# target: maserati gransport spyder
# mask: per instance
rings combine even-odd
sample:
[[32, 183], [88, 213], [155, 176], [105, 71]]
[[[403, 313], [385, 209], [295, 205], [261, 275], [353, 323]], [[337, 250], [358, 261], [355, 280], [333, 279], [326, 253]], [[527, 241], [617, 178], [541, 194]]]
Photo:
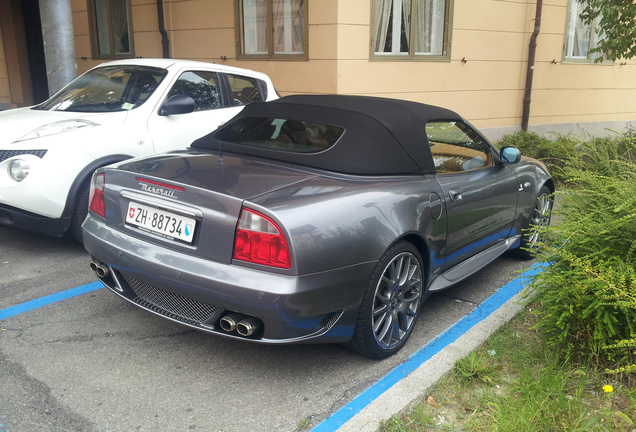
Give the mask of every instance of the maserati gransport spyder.
[[125, 161], [97, 170], [92, 179], [88, 215], [83, 224], [85, 246], [91, 257], [90, 267], [104, 284], [117, 295], [150, 312], [197, 329], [232, 339], [269, 344], [310, 343], [342, 343], [372, 358], [386, 358], [402, 348], [416, 325], [422, 302], [432, 293], [444, 289], [480, 270], [509, 249], [529, 259], [538, 240], [536, 226], [549, 223], [554, 183], [542, 162], [522, 157], [515, 147], [496, 148], [461, 116], [447, 109], [407, 101], [353, 96], [314, 95], [285, 97], [275, 101], [250, 104], [225, 125], [192, 143], [187, 149]]

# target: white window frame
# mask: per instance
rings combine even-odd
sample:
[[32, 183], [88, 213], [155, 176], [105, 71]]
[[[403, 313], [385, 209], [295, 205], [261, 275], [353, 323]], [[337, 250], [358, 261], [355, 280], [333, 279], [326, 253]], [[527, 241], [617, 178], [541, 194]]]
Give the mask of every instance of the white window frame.
[[[400, 51], [402, 32], [391, 31], [391, 52], [379, 52], [375, 50], [377, 34], [376, 9], [377, 2], [382, 0], [372, 0], [371, 5], [371, 26], [370, 59], [374, 61], [398, 61], [402, 60], [411, 61], [450, 61], [452, 26], [452, 20], [454, 0], [444, 0], [445, 13], [443, 20], [434, 20], [431, 25], [430, 35], [431, 39], [431, 46], [437, 46], [442, 45], [442, 55], [437, 55], [430, 52], [416, 52], [416, 33], [418, 28], [417, 17], [417, 7], [420, 0], [411, 0], [411, 5], [409, 41], [409, 52]], [[393, 29], [402, 27], [404, 1], [393, 1], [391, 6], [392, 10], [392, 20], [391, 25]], [[434, 17], [439, 11], [440, 5], [437, 1], [432, 3]]]
[[[592, 63], [603, 54], [599, 53], [591, 53], [590, 51], [597, 46], [600, 36], [596, 30], [596, 27], [600, 18], [590, 25], [586, 25], [579, 21], [578, 17], [583, 10], [584, 5], [575, 0], [568, 0], [568, 5], [567, 10], [562, 59], [562, 62], [569, 63]], [[589, 27], [589, 35], [588, 46], [586, 55], [574, 55], [576, 29], [577, 23]], [[602, 64], [613, 64], [613, 62], [605, 60]]]
[[304, 0], [302, 8], [303, 17], [302, 22], [302, 51], [293, 51], [293, 34], [294, 28], [292, 16], [292, 7], [291, 0], [282, 0], [284, 9], [283, 20], [284, 37], [283, 41], [284, 51], [276, 51], [274, 40], [277, 36], [274, 28], [273, 9], [273, 0], [266, 0], [267, 14], [265, 23], [266, 27], [266, 36], [265, 40], [266, 50], [259, 50], [256, 15], [257, 15], [257, 6], [251, 7], [252, 0], [235, 0], [235, 8], [236, 50], [237, 59], [246, 60], [308, 60], [308, 20], [309, 0]]
[[[131, 0], [126, 0], [126, 16], [129, 48], [129, 52], [123, 52], [119, 53], [115, 52], [115, 44], [113, 32], [113, 24], [110, 9], [110, 4], [111, 0], [105, 0], [105, 10], [99, 10], [96, 0], [88, 0], [89, 27], [92, 55], [92, 59], [126, 59], [135, 57], [134, 44], [134, 35], [132, 25]], [[102, 53], [102, 45], [105, 41], [107, 42], [111, 53], [105, 54]]]

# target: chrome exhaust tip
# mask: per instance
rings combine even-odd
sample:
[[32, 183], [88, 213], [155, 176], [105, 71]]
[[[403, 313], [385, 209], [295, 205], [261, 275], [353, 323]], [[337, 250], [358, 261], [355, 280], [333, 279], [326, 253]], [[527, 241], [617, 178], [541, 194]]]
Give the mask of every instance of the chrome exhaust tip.
[[242, 336], [247, 337], [259, 331], [262, 327], [262, 322], [258, 319], [254, 317], [247, 317], [239, 322], [236, 326], [237, 332]]
[[232, 313], [227, 315], [220, 320], [220, 325], [223, 330], [227, 332], [231, 332], [235, 330], [239, 322], [245, 318], [245, 315], [237, 313]]
[[95, 262], [90, 262], [89, 267], [92, 271], [96, 273], [98, 277], [103, 278], [107, 277], [109, 274], [109, 268], [105, 265], [101, 263]]
[[102, 265], [101, 265], [97, 267], [96, 274], [101, 278], [103, 278], [109, 275], [109, 270], [106, 266]]

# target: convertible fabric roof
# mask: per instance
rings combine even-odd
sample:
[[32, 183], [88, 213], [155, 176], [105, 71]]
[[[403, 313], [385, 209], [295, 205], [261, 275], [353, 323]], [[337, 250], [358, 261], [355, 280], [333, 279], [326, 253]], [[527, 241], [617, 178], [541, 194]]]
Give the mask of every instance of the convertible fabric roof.
[[242, 117], [259, 117], [291, 119], [343, 127], [346, 131], [334, 146], [320, 153], [305, 154], [280, 151], [224, 142], [215, 139], [216, 131], [195, 141], [192, 146], [254, 155], [343, 173], [376, 175], [391, 174], [434, 173], [435, 169], [426, 135], [426, 123], [434, 120], [463, 121], [462, 117], [452, 111], [443, 108], [401, 100], [370, 97], [335, 95], [300, 95], [284, 97], [274, 101], [249, 104], [228, 123]]

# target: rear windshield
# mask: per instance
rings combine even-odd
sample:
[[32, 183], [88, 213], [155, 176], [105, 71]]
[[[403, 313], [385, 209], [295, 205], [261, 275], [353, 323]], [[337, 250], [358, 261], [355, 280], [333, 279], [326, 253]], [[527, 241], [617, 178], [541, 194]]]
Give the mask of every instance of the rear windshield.
[[52, 111], [95, 112], [106, 112], [130, 110], [142, 105], [153, 93], [168, 72], [164, 69], [138, 66], [112, 66], [97, 68], [88, 72], [73, 81], [52, 98], [40, 105], [36, 109]]
[[215, 138], [220, 141], [294, 153], [316, 153], [324, 151], [333, 146], [344, 133], [344, 129], [340, 127], [322, 124], [289, 119], [254, 117], [242, 117], [226, 125], [216, 133]]

